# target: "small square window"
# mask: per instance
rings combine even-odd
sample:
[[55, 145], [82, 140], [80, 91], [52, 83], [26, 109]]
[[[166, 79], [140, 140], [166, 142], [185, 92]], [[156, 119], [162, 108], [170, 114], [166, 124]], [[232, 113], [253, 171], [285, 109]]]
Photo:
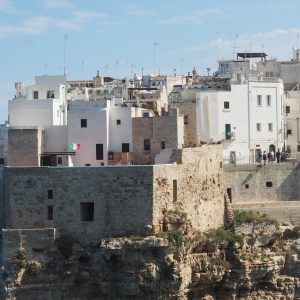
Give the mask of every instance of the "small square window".
[[269, 132], [273, 132], [273, 123], [268, 123], [268, 130]]
[[87, 119], [81, 119], [81, 128], [86, 128], [87, 126]]
[[54, 92], [53, 90], [48, 90], [47, 93], [47, 98], [49, 99], [50, 98], [54, 98], [55, 97]]
[[292, 134], [292, 130], [291, 129], [287, 129], [287, 135], [291, 135]]
[[273, 186], [272, 181], [267, 181], [266, 183], [266, 187], [272, 187]]
[[118, 124], [116, 125], [120, 125], [121, 124], [121, 120], [119, 118], [116, 123]]
[[81, 202], [80, 205], [80, 220], [83, 221], [93, 221], [94, 219], [94, 202]]
[[143, 115], [143, 117], [149, 117], [149, 112], [144, 112]]
[[261, 95], [257, 95], [257, 106], [261, 106], [262, 104], [262, 96]]
[[49, 190], [47, 191], [48, 199], [53, 199], [53, 190]]
[[184, 115], [184, 124], [189, 124], [189, 116], [188, 115]]
[[165, 149], [166, 148], [166, 144], [165, 141], [161, 141], [161, 149]]
[[144, 142], [144, 150], [146, 151], [151, 150], [151, 148], [150, 139], [145, 139]]
[[224, 101], [224, 109], [229, 109], [230, 108], [230, 104], [229, 101]]
[[285, 111], [286, 109], [286, 114], [290, 113], [290, 106], [286, 106]]
[[261, 131], [261, 123], [256, 123], [256, 131], [259, 132]]
[[249, 189], [249, 184], [245, 184], [245, 188], [248, 189]]

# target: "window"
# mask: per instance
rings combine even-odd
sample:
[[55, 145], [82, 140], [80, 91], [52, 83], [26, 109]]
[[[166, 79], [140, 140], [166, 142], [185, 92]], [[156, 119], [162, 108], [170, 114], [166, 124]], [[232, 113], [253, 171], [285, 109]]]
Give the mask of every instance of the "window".
[[144, 149], [145, 151], [150, 150], [151, 150], [150, 139], [145, 139], [144, 142]]
[[149, 112], [144, 112], [143, 115], [143, 117], [149, 117]]
[[256, 131], [259, 132], [261, 131], [261, 123], [256, 123]]
[[83, 221], [93, 221], [94, 219], [94, 202], [81, 202], [80, 205], [80, 220]]
[[286, 106], [286, 114], [290, 113], [290, 106]]
[[91, 89], [89, 89], [88, 92], [89, 95], [92, 95], [93, 94], [93, 90]]
[[87, 119], [81, 119], [81, 128], [86, 128], [87, 126]]
[[272, 187], [272, 181], [267, 181], [266, 183], [266, 187]]
[[54, 95], [54, 91], [52, 90], [48, 90], [47, 93], [47, 98], [49, 99], [50, 98], [54, 98], [55, 96]]
[[130, 152], [130, 144], [128, 143], [122, 143], [122, 152], [125, 153]]
[[271, 106], [271, 95], [267, 95], [266, 98], [266, 104], [267, 106]]
[[189, 116], [188, 115], [184, 115], [184, 124], [189, 124]]
[[84, 165], [86, 166], [90, 166], [92, 165], [88, 163], [86, 164]]
[[229, 101], [224, 101], [224, 109], [229, 109], [230, 108], [230, 104]]
[[99, 95], [101, 95], [101, 90], [96, 90], [96, 94]]
[[173, 180], [173, 202], [176, 202], [177, 200], [177, 180]]
[[103, 160], [103, 144], [96, 144], [96, 160]]
[[257, 106], [261, 106], [262, 104], [262, 96], [261, 95], [257, 95]]
[[33, 99], [39, 99], [39, 95], [38, 91], [33, 91]]
[[231, 124], [225, 124], [225, 138], [226, 140], [230, 140], [231, 138]]
[[4, 158], [0, 158], [0, 165], [4, 165], [4, 162], [5, 164]]
[[49, 190], [47, 191], [48, 199], [53, 199], [53, 190]]
[[119, 118], [116, 122], [117, 125], [120, 125], [121, 124], [121, 120]]
[[165, 149], [166, 148], [166, 144], [165, 141], [161, 141], [161, 149]]
[[245, 184], [245, 188], [248, 189], [249, 189], [249, 184]]
[[57, 157], [57, 164], [60, 164], [58, 165], [62, 164], [62, 157]]
[[287, 129], [287, 135], [291, 135], [292, 134], [292, 130], [291, 129]]
[[268, 123], [268, 130], [269, 132], [273, 132], [273, 123]]
[[231, 204], [232, 202], [232, 192], [231, 188], [227, 188], [227, 195], [230, 202]]
[[47, 206], [47, 220], [53, 220], [53, 206]]
[[297, 152], [300, 152], [300, 145], [297, 145]]

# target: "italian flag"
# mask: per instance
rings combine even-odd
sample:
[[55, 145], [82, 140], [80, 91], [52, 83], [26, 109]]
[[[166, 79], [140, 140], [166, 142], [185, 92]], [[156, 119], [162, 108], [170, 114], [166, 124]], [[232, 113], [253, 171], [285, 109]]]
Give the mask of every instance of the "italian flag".
[[80, 144], [74, 143], [70, 143], [69, 145], [69, 149], [72, 150], [79, 150], [80, 148]]

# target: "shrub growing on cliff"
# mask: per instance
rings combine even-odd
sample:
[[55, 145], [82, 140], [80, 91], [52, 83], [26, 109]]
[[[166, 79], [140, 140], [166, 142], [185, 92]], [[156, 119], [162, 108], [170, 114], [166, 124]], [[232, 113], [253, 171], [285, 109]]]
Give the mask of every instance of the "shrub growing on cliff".
[[170, 231], [168, 232], [167, 233], [167, 238], [169, 242], [177, 246], [180, 246], [183, 242], [183, 238], [184, 240], [182, 233], [179, 231]]
[[165, 213], [165, 221], [166, 223], [177, 224], [184, 224], [187, 220], [187, 214], [185, 212], [178, 210], [170, 210]]
[[210, 259], [209, 263], [216, 266], [220, 266], [228, 270], [231, 268], [231, 263], [226, 260], [220, 257], [214, 257]]
[[244, 245], [244, 241], [242, 236], [239, 235], [234, 233], [233, 231], [227, 230], [226, 230], [223, 226], [216, 229], [212, 229], [208, 231], [208, 237], [212, 239], [214, 241], [218, 243], [233, 243], [237, 242], [240, 246], [243, 246]]
[[275, 225], [277, 228], [279, 225], [278, 221], [274, 219], [269, 217], [265, 214], [260, 214], [259, 212], [247, 211], [243, 211], [235, 210], [234, 213], [234, 223], [238, 225], [239, 225], [243, 223], [263, 223]]

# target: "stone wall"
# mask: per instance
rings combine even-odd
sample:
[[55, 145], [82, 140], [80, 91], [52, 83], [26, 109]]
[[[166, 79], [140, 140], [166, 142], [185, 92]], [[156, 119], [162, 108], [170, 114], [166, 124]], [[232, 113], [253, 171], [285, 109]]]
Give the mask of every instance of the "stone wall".
[[40, 154], [42, 153], [44, 145], [43, 144], [43, 138], [44, 130], [36, 128], [34, 129], [16, 129], [10, 128], [8, 131], [8, 160], [7, 164], [10, 166], [40, 166]]
[[[178, 115], [176, 109], [174, 115], [160, 117], [146, 118], [133, 118], [132, 122], [134, 162], [136, 164], [154, 164], [155, 160], [155, 156], [159, 153], [162, 148], [162, 141], [166, 142], [165, 143], [165, 148], [168, 149], [168, 148], [173, 149], [181, 148], [184, 142], [183, 137], [184, 134], [183, 129], [183, 117]], [[144, 140], [150, 139], [150, 150], [144, 150]]]
[[231, 201], [232, 203], [280, 201], [295, 201], [300, 200], [300, 165], [296, 163], [282, 163], [278, 164], [274, 163], [265, 166], [259, 167], [255, 165], [224, 165], [225, 190], [231, 193]]
[[184, 129], [184, 144], [187, 145], [197, 145], [199, 142], [199, 136], [197, 139], [197, 130], [196, 125], [197, 127], [196, 116], [196, 103], [190, 102], [186, 102], [182, 103], [174, 103], [173, 106], [179, 109], [179, 114], [185, 116]]
[[[79, 239], [97, 242], [103, 237], [147, 234], [151, 230], [161, 229], [164, 214], [166, 210], [180, 210], [185, 211], [195, 228], [201, 230], [221, 225], [223, 221], [224, 207], [223, 181], [221, 159], [221, 145], [212, 145], [199, 148], [181, 149], [177, 155], [182, 164], [147, 166], [106, 167], [75, 167], [71, 168], [25, 167], [6, 168], [6, 205], [5, 216], [7, 228], [22, 228], [27, 229], [48, 227], [48, 206], [53, 206], [53, 226]], [[82, 204], [92, 202], [94, 206], [93, 220], [88, 221], [82, 219]], [[177, 186], [175, 198], [174, 190]]]

